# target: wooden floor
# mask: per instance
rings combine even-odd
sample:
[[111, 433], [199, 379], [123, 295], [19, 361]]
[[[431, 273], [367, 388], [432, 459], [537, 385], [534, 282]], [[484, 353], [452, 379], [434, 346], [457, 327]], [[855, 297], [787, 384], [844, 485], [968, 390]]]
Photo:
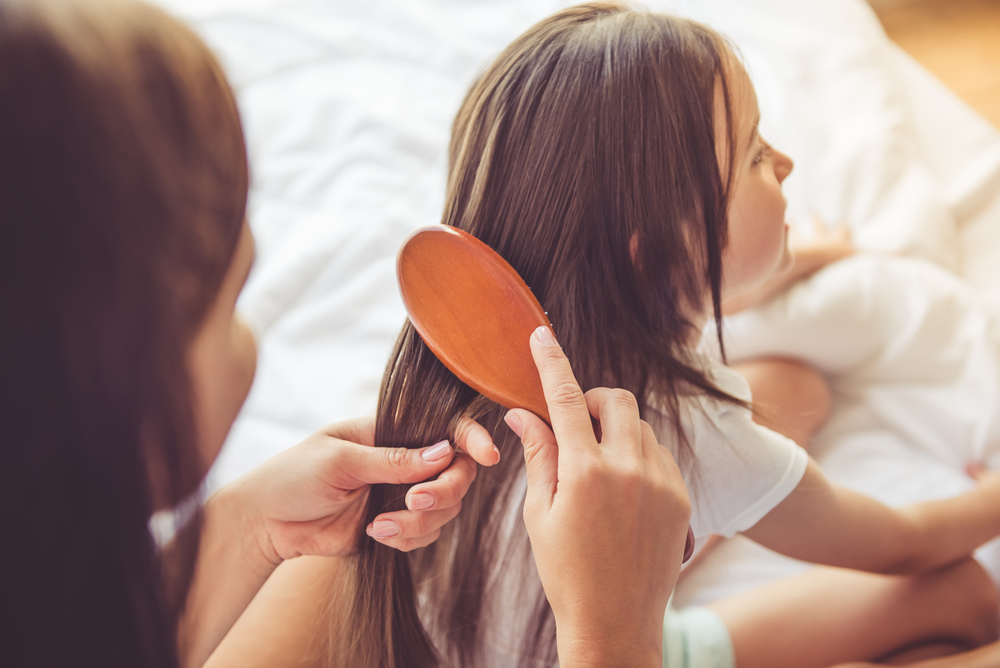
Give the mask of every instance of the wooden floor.
[[881, 20], [888, 35], [898, 44], [996, 126], [1000, 129], [1000, 0], [869, 0]]

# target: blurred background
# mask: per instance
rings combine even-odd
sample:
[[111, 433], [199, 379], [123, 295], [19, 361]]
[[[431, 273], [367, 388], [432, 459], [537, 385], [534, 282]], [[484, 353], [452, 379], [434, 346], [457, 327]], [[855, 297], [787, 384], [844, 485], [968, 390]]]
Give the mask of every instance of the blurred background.
[[887, 32], [888, 36], [986, 118], [996, 127], [1000, 127], [1000, 0], [869, 0]]

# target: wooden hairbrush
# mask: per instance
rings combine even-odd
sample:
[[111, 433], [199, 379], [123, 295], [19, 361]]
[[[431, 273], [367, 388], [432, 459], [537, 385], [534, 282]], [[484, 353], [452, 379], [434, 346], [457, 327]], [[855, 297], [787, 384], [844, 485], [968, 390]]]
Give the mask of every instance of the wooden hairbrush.
[[[465, 231], [449, 226], [438, 225], [419, 229], [406, 239], [397, 257], [397, 276], [403, 303], [414, 327], [430, 350], [458, 378], [484, 396], [507, 408], [525, 408], [551, 423], [539, 375], [530, 351], [529, 337], [539, 326], [550, 326], [547, 315], [529, 288], [513, 268], [489, 246]], [[694, 548], [693, 533], [689, 525], [684, 561], [689, 560]]]
[[524, 408], [549, 421], [549, 415], [539, 376], [529, 348], [529, 337], [537, 327], [550, 325], [546, 314], [526, 284], [508, 263], [491, 248], [465, 231], [452, 227], [440, 225], [419, 229], [405, 241], [397, 257], [397, 275], [403, 302], [411, 322], [426, 344], [444, 365], [462, 381], [491, 400], [507, 408]]

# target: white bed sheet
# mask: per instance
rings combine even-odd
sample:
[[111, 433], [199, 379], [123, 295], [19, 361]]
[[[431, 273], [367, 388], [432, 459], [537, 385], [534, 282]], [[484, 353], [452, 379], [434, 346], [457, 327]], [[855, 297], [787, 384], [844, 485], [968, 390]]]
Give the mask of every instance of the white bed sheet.
[[[384, 361], [404, 316], [393, 274], [395, 251], [411, 229], [438, 221], [443, 201], [446, 146], [451, 120], [468, 85], [484, 63], [530, 24], [569, 3], [546, 0], [368, 0], [364, 2], [305, 0], [160, 0], [165, 7], [190, 22], [220, 56], [237, 93], [248, 139], [252, 171], [250, 219], [258, 244], [258, 260], [239, 304], [259, 335], [259, 372], [248, 400], [208, 481], [211, 490], [229, 481], [328, 422], [373, 412]], [[790, 218], [801, 221], [813, 213], [851, 224], [859, 245], [926, 259], [966, 279], [965, 286], [936, 274], [930, 294], [970, 303], [968, 319], [982, 324], [981, 341], [961, 327], [949, 331], [971, 349], [986, 350], [976, 369], [958, 364], [934, 380], [951, 402], [998, 375], [988, 333], [1000, 292], [1000, 134], [888, 40], [863, 0], [689, 0], [645, 4], [701, 18], [732, 38], [744, 54], [759, 93], [764, 135], [796, 159], [796, 170], [786, 183]], [[876, 494], [891, 504], [956, 493], [970, 483], [960, 474], [960, 460], [991, 433], [996, 396], [983, 398], [979, 416], [956, 415], [954, 445], [949, 445], [947, 410], [941, 423], [923, 424], [920, 410], [906, 410], [907, 400], [921, 401], [918, 383], [900, 382], [880, 395], [913, 420], [877, 420], [854, 413], [842, 403], [821, 445], [823, 464], [838, 480]], [[743, 538], [720, 547], [677, 592], [680, 604], [710, 600], [801, 569], [801, 565], [773, 555]], [[802, 288], [780, 308], [736, 322], [750, 352], [762, 326], [797, 313], [823, 288]], [[995, 549], [982, 557], [996, 575], [1000, 570]], [[810, 347], [803, 356], [823, 353]]]

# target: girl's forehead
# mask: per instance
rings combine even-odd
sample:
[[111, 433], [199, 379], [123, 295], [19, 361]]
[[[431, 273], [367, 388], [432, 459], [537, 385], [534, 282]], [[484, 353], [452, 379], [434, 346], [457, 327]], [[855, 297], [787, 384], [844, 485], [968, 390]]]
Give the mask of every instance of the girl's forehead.
[[748, 151], [757, 134], [757, 127], [760, 116], [756, 93], [747, 71], [743, 65], [734, 55], [726, 65], [726, 75], [730, 91], [731, 111], [736, 137], [739, 143], [737, 147], [737, 155], [742, 155]]
[[727, 169], [729, 129], [727, 125], [726, 101], [723, 85], [728, 93], [729, 103], [729, 117], [734, 125], [732, 134], [737, 142], [734, 153], [738, 164], [751, 148], [757, 134], [757, 127], [759, 120], [759, 112], [756, 94], [749, 76], [744, 67], [735, 54], [731, 54], [726, 58], [722, 75], [717, 80], [715, 90], [715, 117], [716, 143], [720, 168], [724, 173]]

